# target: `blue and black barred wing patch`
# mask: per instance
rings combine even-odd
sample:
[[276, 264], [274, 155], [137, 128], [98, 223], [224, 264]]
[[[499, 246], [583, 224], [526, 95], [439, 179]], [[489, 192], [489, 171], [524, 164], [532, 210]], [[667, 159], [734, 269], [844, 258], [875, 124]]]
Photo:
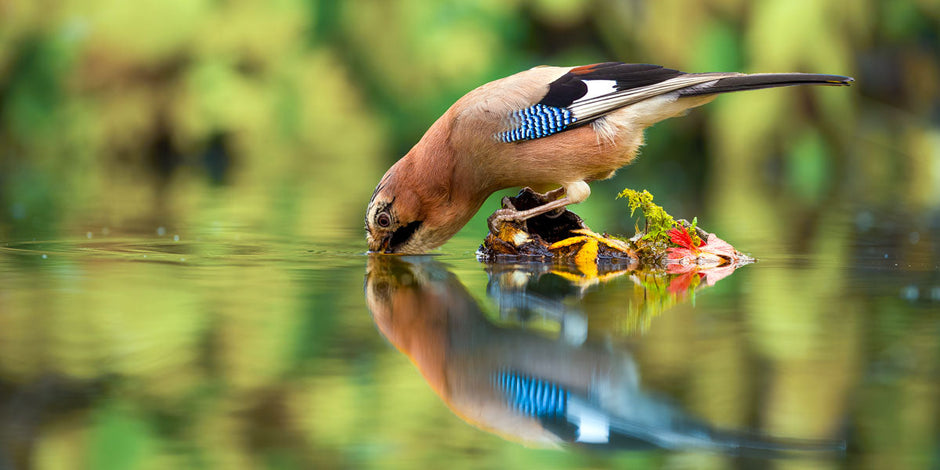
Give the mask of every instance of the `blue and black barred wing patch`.
[[502, 371], [497, 373], [494, 379], [497, 387], [504, 395], [511, 407], [526, 415], [537, 418], [563, 417], [566, 413], [570, 392], [562, 387], [554, 383], [511, 371]]
[[510, 129], [495, 135], [502, 142], [515, 142], [535, 139], [548, 136], [578, 125], [583, 125], [622, 107], [650, 98], [677, 90], [714, 81], [729, 74], [689, 74], [655, 65], [608, 62], [577, 67], [572, 69], [551, 83], [545, 96], [535, 105], [513, 113], [510, 117]]
[[530, 107], [511, 113], [510, 122], [513, 127], [507, 131], [501, 132], [496, 136], [500, 141], [509, 143], [524, 140], [530, 140], [548, 136], [566, 129], [576, 121], [569, 109], [537, 104]]

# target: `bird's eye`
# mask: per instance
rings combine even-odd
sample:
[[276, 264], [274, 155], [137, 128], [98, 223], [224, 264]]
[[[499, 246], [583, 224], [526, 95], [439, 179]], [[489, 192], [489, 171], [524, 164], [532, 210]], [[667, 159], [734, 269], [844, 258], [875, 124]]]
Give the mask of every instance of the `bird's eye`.
[[380, 227], [384, 228], [388, 228], [391, 224], [391, 219], [388, 213], [383, 213], [379, 214], [376, 218], [376, 222]]

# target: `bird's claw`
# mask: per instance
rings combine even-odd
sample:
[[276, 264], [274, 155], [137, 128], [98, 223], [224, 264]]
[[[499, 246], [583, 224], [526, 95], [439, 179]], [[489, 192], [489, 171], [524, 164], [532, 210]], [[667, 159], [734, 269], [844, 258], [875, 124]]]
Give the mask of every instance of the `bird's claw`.
[[487, 220], [488, 226], [491, 232], [495, 234], [498, 233], [498, 224], [513, 221], [524, 221], [524, 219], [519, 218], [519, 213], [509, 196], [504, 196], [501, 201], [502, 208], [494, 212]]
[[504, 196], [501, 201], [501, 205], [503, 209], [497, 211], [497, 213], [508, 210], [511, 211], [516, 211], [516, 207], [515, 206], [512, 202], [510, 197], [508, 196]]
[[[487, 219], [488, 227], [493, 234], [499, 233], [498, 228], [500, 224], [513, 221], [524, 222], [525, 219], [519, 217], [520, 212], [512, 208], [504, 208], [496, 211]], [[510, 203], [508, 207], [513, 207]]]

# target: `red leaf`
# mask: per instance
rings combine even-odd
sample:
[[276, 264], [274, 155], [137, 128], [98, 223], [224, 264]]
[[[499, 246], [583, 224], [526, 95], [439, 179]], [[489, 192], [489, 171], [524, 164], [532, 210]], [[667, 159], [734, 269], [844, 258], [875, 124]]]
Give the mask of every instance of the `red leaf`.
[[667, 288], [668, 292], [675, 294], [682, 294], [689, 290], [692, 283], [696, 276], [701, 276], [703, 274], [692, 271], [681, 274], [672, 280]]
[[695, 244], [691, 236], [683, 225], [678, 228], [672, 229], [667, 232], [670, 237], [670, 240], [675, 244], [683, 248], [696, 252], [698, 245]]

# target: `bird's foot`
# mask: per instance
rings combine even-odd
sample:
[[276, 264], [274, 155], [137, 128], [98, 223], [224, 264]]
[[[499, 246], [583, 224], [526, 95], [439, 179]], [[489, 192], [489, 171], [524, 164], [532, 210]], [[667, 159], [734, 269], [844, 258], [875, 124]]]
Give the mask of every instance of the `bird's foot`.
[[497, 210], [487, 219], [487, 222], [490, 232], [495, 234], [499, 233], [499, 226], [504, 223], [513, 222], [524, 223], [527, 218], [523, 216], [525, 211], [518, 211], [504, 197], [503, 205], [510, 207]]
[[501, 203], [502, 208], [496, 211], [487, 219], [488, 227], [493, 234], [498, 233], [498, 228], [500, 224], [513, 221], [524, 222], [525, 218], [518, 218], [517, 215], [521, 213], [512, 202], [510, 197], [506, 196], [502, 198]]
[[[488, 218], [488, 225], [492, 233], [498, 233], [499, 224], [515, 221], [524, 223], [526, 220], [539, 215], [560, 211], [559, 215], [553, 215], [553, 217], [557, 217], [565, 211], [566, 207], [570, 202], [567, 197], [566, 197], [526, 210], [517, 210], [513, 208], [506, 208], [498, 210]], [[527, 228], [523, 225], [523, 229]]]

